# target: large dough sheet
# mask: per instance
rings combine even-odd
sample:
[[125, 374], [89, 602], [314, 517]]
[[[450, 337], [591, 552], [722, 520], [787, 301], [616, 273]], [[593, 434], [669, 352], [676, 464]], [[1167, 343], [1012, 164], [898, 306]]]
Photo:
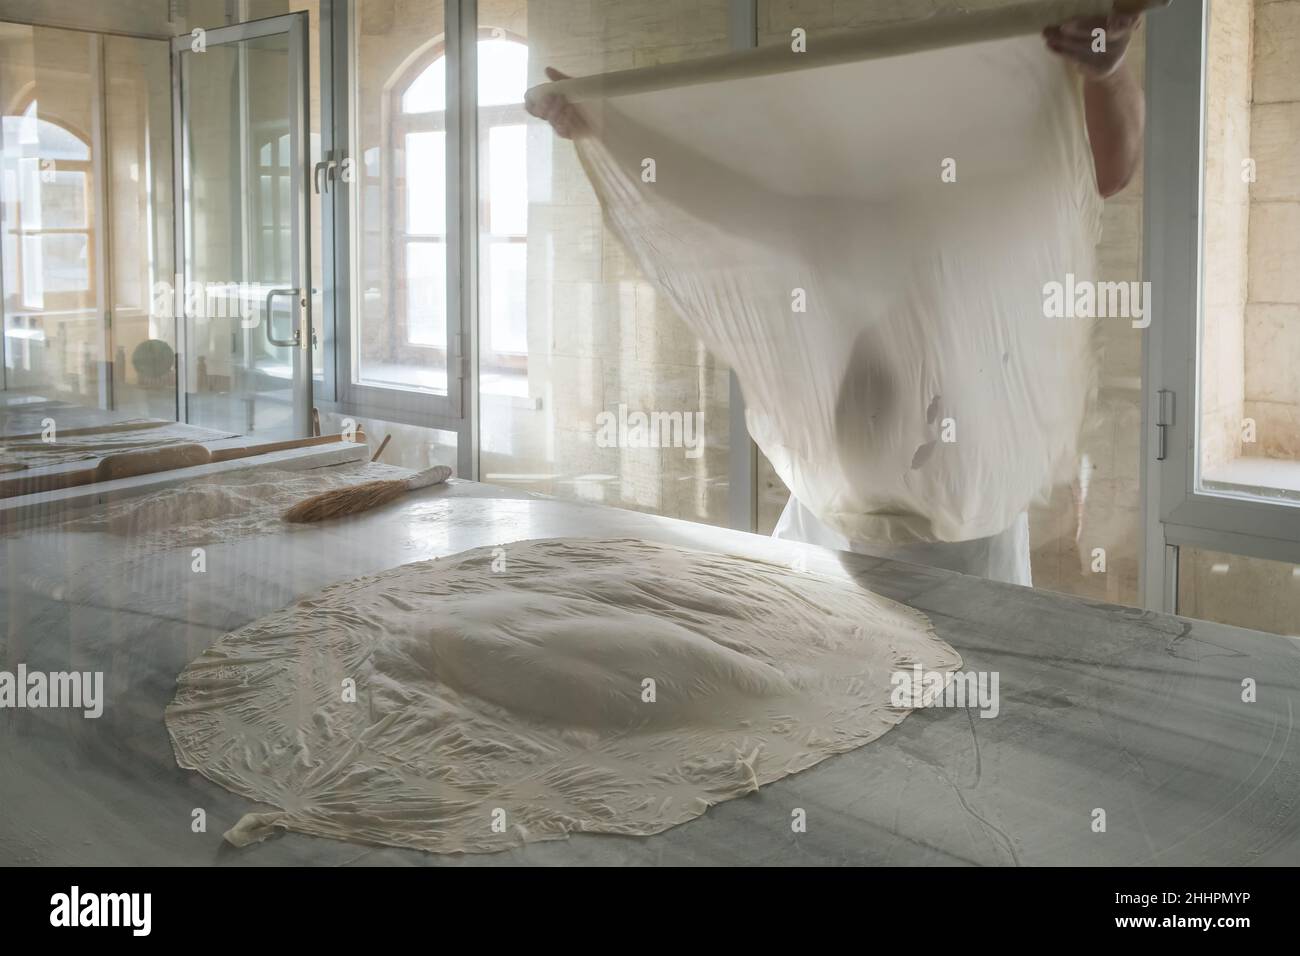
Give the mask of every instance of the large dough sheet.
[[[1033, 36], [601, 98], [577, 103], [594, 134], [577, 138], [578, 151], [612, 229], [648, 277], [716, 356], [736, 371], [743, 389], [749, 430], [790, 490], [828, 526], [852, 539], [892, 543], [980, 538], [1001, 532], [1054, 483], [1069, 478], [1093, 377], [1092, 321], [1044, 317], [1044, 284], [1092, 280], [1100, 212], [1077, 78]], [[941, 180], [945, 159], [955, 162], [956, 181]], [[646, 160], [654, 160], [654, 182], [643, 176]], [[807, 311], [796, 311], [798, 289]]]
[[[341, 584], [224, 637], [183, 671], [165, 718], [179, 764], [273, 809], [249, 813], [226, 836], [245, 845], [281, 828], [335, 838], [445, 852], [485, 852], [581, 832], [648, 835], [690, 820], [711, 806], [875, 740], [909, 713], [891, 706], [891, 674], [919, 664], [927, 671], [949, 672], [961, 665], [957, 653], [934, 635], [925, 616], [847, 582], [748, 559], [682, 549], [641, 540], [549, 539], [518, 542], [404, 566]], [[647, 677], [655, 682], [653, 703], [645, 700]], [[355, 700], [346, 699], [347, 681], [355, 681]]]

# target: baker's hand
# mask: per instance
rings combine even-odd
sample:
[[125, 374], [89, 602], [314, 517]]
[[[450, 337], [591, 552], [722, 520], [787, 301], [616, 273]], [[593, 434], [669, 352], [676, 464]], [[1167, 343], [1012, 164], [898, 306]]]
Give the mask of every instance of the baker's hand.
[[[1043, 36], [1049, 49], [1074, 62], [1086, 78], [1099, 80], [1109, 77], [1119, 69], [1136, 28], [1141, 18], [1141, 14], [1123, 14], [1112, 11], [1108, 16], [1078, 18], [1044, 29]], [[1094, 51], [1094, 30], [1105, 30], [1105, 51]]]
[[[587, 126], [579, 111], [563, 95], [547, 94], [537, 102], [525, 105], [529, 113], [550, 123], [557, 135], [566, 139], [571, 139], [586, 132]], [[552, 67], [547, 67], [545, 73], [549, 80], [556, 81], [571, 78]]]

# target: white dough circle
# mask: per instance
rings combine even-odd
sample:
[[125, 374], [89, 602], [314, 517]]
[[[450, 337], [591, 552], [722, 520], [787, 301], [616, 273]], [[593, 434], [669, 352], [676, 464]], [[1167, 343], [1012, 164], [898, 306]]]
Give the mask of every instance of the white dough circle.
[[636, 540], [556, 539], [523, 541], [408, 565], [341, 584], [225, 636], [183, 671], [165, 719], [178, 762], [228, 789], [278, 809], [245, 816], [225, 837], [242, 846], [279, 828], [347, 840], [444, 852], [488, 852], [581, 832], [651, 835], [701, 815], [708, 807], [870, 742], [900, 722], [910, 711], [891, 706], [891, 674], [920, 665], [928, 672], [951, 672], [962, 663], [954, 650], [935, 636], [923, 614], [840, 580], [748, 559]]

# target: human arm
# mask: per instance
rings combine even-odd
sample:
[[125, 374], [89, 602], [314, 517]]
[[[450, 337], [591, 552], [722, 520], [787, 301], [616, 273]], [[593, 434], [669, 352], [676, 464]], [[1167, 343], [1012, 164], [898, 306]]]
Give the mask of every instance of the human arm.
[[[1134, 32], [1140, 20], [1140, 14], [1112, 13], [1105, 17], [1078, 18], [1046, 29], [1043, 34], [1047, 47], [1075, 64], [1083, 76], [1085, 121], [1094, 159], [1098, 191], [1104, 197], [1110, 197], [1127, 186], [1137, 169], [1142, 155], [1145, 124], [1145, 105], [1142, 91], [1126, 62], [1126, 55]], [[1105, 50], [1095, 50], [1094, 30], [1104, 30]]]

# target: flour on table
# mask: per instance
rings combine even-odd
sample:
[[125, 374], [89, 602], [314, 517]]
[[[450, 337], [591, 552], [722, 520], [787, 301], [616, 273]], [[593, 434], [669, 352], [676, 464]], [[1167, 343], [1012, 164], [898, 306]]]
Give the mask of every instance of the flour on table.
[[766, 563], [635, 540], [556, 539], [524, 541], [407, 565], [338, 585], [226, 636], [184, 670], [165, 718], [179, 764], [274, 810], [247, 814], [225, 837], [239, 846], [258, 841], [277, 828], [346, 840], [443, 852], [490, 852], [580, 832], [649, 835], [698, 817], [710, 807], [876, 739], [908, 715], [890, 705], [891, 673], [920, 663], [926, 671], [952, 671], [961, 665], [956, 651], [936, 637], [924, 615], [843, 581]]

